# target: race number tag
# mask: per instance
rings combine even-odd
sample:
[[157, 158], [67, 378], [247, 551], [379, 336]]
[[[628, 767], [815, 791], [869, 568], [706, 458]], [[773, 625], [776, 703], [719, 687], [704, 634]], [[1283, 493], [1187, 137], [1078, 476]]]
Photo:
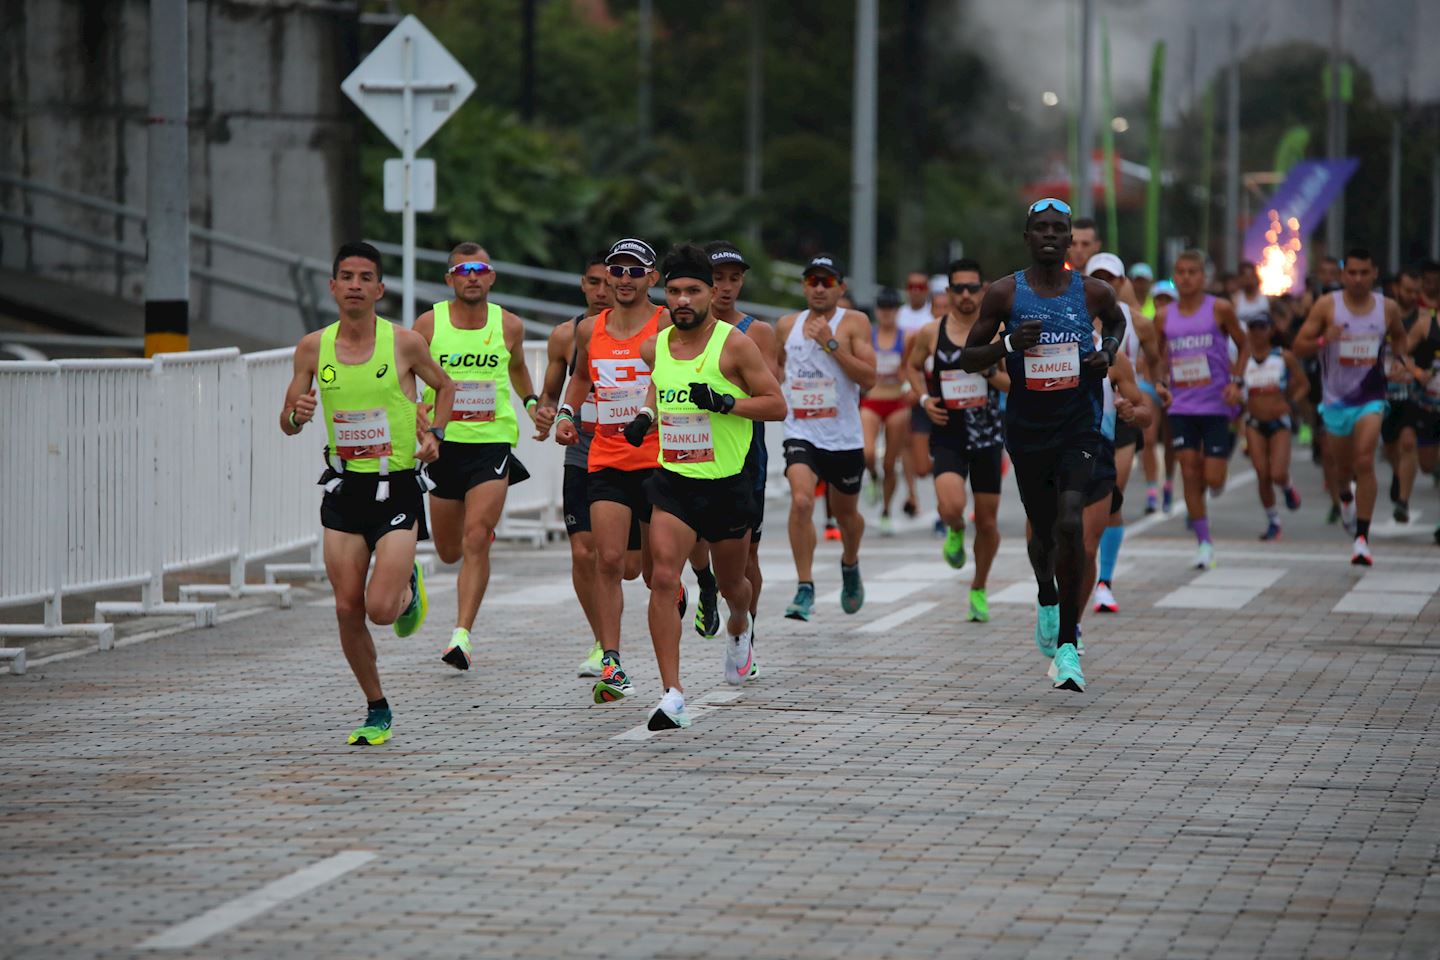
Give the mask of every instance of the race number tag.
[[1245, 379], [1245, 386], [1248, 392], [1252, 394], [1275, 393], [1280, 391], [1280, 369], [1269, 363], [1248, 370]]
[[1204, 386], [1211, 382], [1211, 370], [1208, 356], [1203, 354], [1172, 358], [1172, 383], [1179, 388], [1194, 388]]
[[634, 386], [626, 386], [596, 387], [597, 405], [598, 412], [596, 433], [601, 436], [618, 436], [622, 434], [626, 424], [635, 418], [644, 403], [648, 386], [643, 384]]
[[456, 390], [451, 419], [458, 422], [492, 422], [496, 419], [497, 401], [497, 384], [492, 379], [482, 381], [456, 381]]
[[598, 419], [598, 408], [592, 393], [591, 398], [584, 401], [580, 409], [580, 422], [581, 430], [587, 434], [593, 434], [596, 430]]
[[988, 397], [988, 385], [984, 377], [978, 373], [970, 373], [960, 370], [943, 370], [940, 374], [940, 389], [944, 407], [949, 410], [973, 408], [985, 405]]
[[797, 419], [831, 418], [837, 416], [838, 405], [835, 379], [827, 377], [801, 378], [796, 376], [788, 381], [789, 401], [793, 416]]
[[660, 415], [660, 447], [663, 461], [667, 463], [699, 463], [714, 462], [715, 456], [710, 417], [705, 413], [674, 413], [662, 411]]
[[1428, 380], [1425, 386], [1425, 393], [1427, 398], [1434, 404], [1440, 405], [1440, 363], [1437, 363], [1432, 369]]
[[1034, 391], [1054, 391], [1074, 388], [1079, 385], [1080, 363], [1077, 343], [1038, 344], [1026, 350], [1023, 357], [1026, 389]]
[[877, 375], [894, 380], [901, 366], [901, 356], [897, 353], [886, 351], [877, 355]]
[[1369, 366], [1375, 363], [1379, 353], [1380, 337], [1374, 335], [1350, 334], [1346, 332], [1341, 335], [1338, 347], [1339, 361], [1342, 366]]
[[386, 457], [392, 456], [392, 445], [387, 415], [383, 408], [365, 410], [337, 410], [333, 417], [335, 452], [342, 460], [351, 460]]

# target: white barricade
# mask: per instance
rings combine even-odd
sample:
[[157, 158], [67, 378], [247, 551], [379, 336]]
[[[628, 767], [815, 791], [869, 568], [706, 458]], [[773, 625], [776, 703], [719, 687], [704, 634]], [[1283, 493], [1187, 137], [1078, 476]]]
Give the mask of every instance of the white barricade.
[[[84, 522], [82, 513], [72, 522], [72, 507], [81, 503], [70, 499], [66, 463], [68, 431], [59, 364], [50, 362], [0, 363], [0, 441], [6, 453], [0, 460], [0, 607], [44, 603], [43, 624], [0, 624], [0, 636], [37, 637], [85, 634], [96, 636], [103, 650], [113, 643], [113, 626], [64, 623], [62, 613], [64, 586], [70, 567], [69, 546], [75, 524]], [[143, 386], [144, 368], [129, 370], [127, 384], [111, 383], [112, 397]], [[11, 660], [11, 673], [25, 672], [24, 648], [0, 648], [0, 659]], [[92, 442], [99, 444], [103, 427], [95, 423]], [[124, 544], [112, 536], [106, 544], [118, 552]], [[107, 565], [112, 574], [121, 572], [123, 561]], [[131, 570], [132, 577], [118, 577], [132, 583], [140, 571]], [[87, 517], [93, 523], [99, 511], [91, 511]]]

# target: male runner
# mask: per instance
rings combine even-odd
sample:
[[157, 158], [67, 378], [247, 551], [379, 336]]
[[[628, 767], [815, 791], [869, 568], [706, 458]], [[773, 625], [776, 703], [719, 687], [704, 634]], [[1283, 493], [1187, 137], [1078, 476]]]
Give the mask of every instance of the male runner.
[[1211, 569], [1215, 563], [1204, 495], [1207, 489], [1216, 497], [1224, 490], [1234, 437], [1229, 426], [1241, 397], [1240, 386], [1250, 351], [1230, 303], [1206, 293], [1204, 254], [1191, 250], [1178, 255], [1172, 272], [1180, 299], [1156, 313], [1155, 328], [1166, 357], [1161, 369], [1169, 369], [1172, 398], [1168, 416], [1171, 444], [1181, 471], [1184, 497], [1193, 533], [1197, 539], [1196, 569]]
[[789, 535], [799, 584], [784, 616], [792, 619], [810, 620], [815, 596], [812, 566], [816, 540], [813, 517], [817, 480], [826, 481], [829, 500], [842, 534], [842, 611], [856, 614], [865, 600], [857, 556], [865, 525], [857, 504], [864, 472], [862, 431], [859, 414], [859, 393], [874, 386], [877, 376], [868, 318], [861, 312], [837, 307], [845, 289], [843, 267], [831, 254], [819, 254], [808, 263], [803, 273], [808, 309], [781, 317], [777, 326], [777, 352], [789, 412], [785, 420], [785, 473], [791, 492]]
[[[595, 603], [595, 595], [598, 570], [587, 495], [588, 453], [595, 427], [596, 409], [592, 392], [581, 405], [580, 413], [581, 426], [576, 443], [565, 448], [563, 472], [562, 505], [572, 561], [572, 582], [579, 602], [595, 639], [589, 656], [580, 664], [579, 677], [599, 677], [603, 670], [603, 647]], [[566, 377], [574, 371], [576, 352], [575, 333], [580, 323], [613, 305], [605, 261], [607, 251], [601, 250], [591, 257], [581, 278], [580, 288], [586, 302], [586, 310], [566, 323], [556, 324], [548, 338], [547, 349], [548, 360], [540, 406], [541, 415], [558, 408]], [[633, 579], [640, 573], [640, 556], [637, 550], [627, 554], [626, 579]]]
[[[892, 536], [894, 531], [891, 508], [898, 481], [898, 462], [908, 442], [911, 401], [906, 395], [906, 385], [901, 369], [906, 350], [906, 340], [922, 327], [908, 333], [899, 327], [897, 320], [900, 297], [892, 288], [880, 288], [875, 299], [876, 324], [870, 336], [877, 363], [877, 384], [861, 398], [861, 418], [864, 440], [865, 467], [870, 479], [872, 504], [878, 501], [881, 506], [880, 532], [882, 536]], [[882, 431], [885, 437], [884, 476], [882, 482], [877, 469], [877, 445]], [[912, 488], [908, 500], [914, 502], [914, 492]]]
[[1004, 434], [999, 398], [1010, 386], [1009, 374], [999, 363], [979, 373], [969, 373], [960, 368], [961, 351], [977, 319], [985, 285], [979, 263], [970, 259], [957, 259], [948, 268], [951, 309], [946, 316], [920, 330], [908, 355], [907, 372], [911, 386], [932, 424], [930, 442], [939, 512], [948, 529], [941, 556], [955, 569], [965, 566], [965, 485], [968, 478], [974, 497], [975, 532], [975, 568], [969, 595], [968, 621], [989, 622], [987, 579], [999, 545], [998, 515], [1001, 487]]
[[[330, 290], [340, 311], [340, 320], [301, 339], [295, 351], [292, 377], [279, 418], [282, 431], [293, 437], [315, 416], [317, 401], [312, 383], [318, 381], [325, 418], [327, 445], [321, 518], [326, 569], [334, 594], [342, 649], [368, 704], [366, 722], [347, 737], [351, 745], [379, 745], [391, 737], [393, 717], [379, 679], [375, 646], [365, 621], [393, 626], [397, 636], [411, 636], [425, 620], [427, 605], [420, 565], [415, 561], [415, 541], [426, 536], [422, 480], [415, 461], [434, 461], [439, 443], [432, 431], [417, 436], [416, 376], [436, 391], [433, 431], [444, 429], [455, 394], [454, 383], [430, 355], [423, 337], [376, 316], [375, 303], [384, 292], [379, 253], [367, 243], [342, 244], [334, 260]], [[366, 584], [373, 553], [375, 566]]]
[[1261, 292], [1259, 279], [1256, 265], [1250, 261], [1241, 261], [1237, 278], [1238, 288], [1232, 300], [1233, 307], [1243, 332], [1254, 320], [1270, 321], [1271, 305], [1270, 298]]
[[1146, 319], [1153, 319], [1155, 310], [1151, 292], [1154, 282], [1154, 270], [1148, 263], [1138, 262], [1131, 265], [1128, 273], [1135, 296], [1141, 307], [1140, 312]]
[[[1103, 399], [1101, 383], [1115, 357], [1126, 324], [1111, 287], [1065, 267], [1067, 251], [1071, 244], [1071, 210], [1066, 202], [1048, 197], [1029, 206], [1023, 239], [1031, 254], [1032, 266], [991, 284], [961, 356], [961, 368], [976, 373], [1004, 360], [1011, 382], [1005, 413], [1006, 445], [1032, 533], [1027, 547], [1039, 587], [1036, 641], [1043, 655], [1055, 660], [1055, 687], [1083, 692], [1085, 682], [1075, 646], [1084, 567], [1082, 511], [1085, 491], [1100, 451]], [[1102, 342], [1095, 346], [1092, 317], [1102, 325]], [[1003, 323], [1007, 327], [1003, 339], [994, 341]]]
[[1420, 294], [1418, 301], [1421, 308], [1428, 310], [1440, 310], [1440, 262], [1426, 261], [1420, 265]]
[[929, 279], [926, 273], [919, 271], [911, 271], [907, 276], [905, 293], [906, 297], [905, 303], [901, 304], [897, 312], [897, 323], [902, 331], [909, 332], [919, 329], [933, 320], [929, 298]]
[[654, 251], [645, 241], [627, 237], [614, 243], [605, 259], [614, 306], [581, 321], [575, 332], [576, 364], [556, 421], [556, 440], [568, 447], [580, 442], [575, 412], [595, 390], [597, 426], [588, 453], [587, 495], [598, 568], [594, 605], [603, 647], [601, 675], [591, 689], [595, 703], [615, 702], [632, 692], [632, 683], [620, 664], [619, 649], [627, 550], [640, 550], [642, 571], [648, 585], [650, 562], [647, 544], [651, 507], [643, 482], [657, 469], [658, 439], [651, 436], [637, 449], [628, 444], [622, 431], [643, 406], [652, 370], [640, 353], [643, 344], [671, 322], [667, 309], [651, 305], [647, 293], [657, 278]]
[[1075, 218], [1071, 226], [1071, 244], [1068, 254], [1068, 262], [1071, 269], [1083, 275], [1090, 257], [1101, 251], [1102, 242], [1098, 232], [1098, 224], [1093, 218], [1087, 217]]
[[[754, 341], [778, 383], [779, 373], [775, 363], [776, 343], [774, 330], [769, 324], [739, 310], [737, 303], [749, 266], [736, 246], [726, 241], [713, 241], [704, 247], [712, 267], [713, 289], [710, 312], [717, 321], [729, 323]], [[763, 580], [758, 554], [758, 546], [762, 536], [768, 455], [763, 422], [755, 421], [745, 468], [754, 483], [754, 516], [751, 528], [749, 558], [746, 573], [752, 588], [751, 613], [751, 640], [755, 638], [755, 620]], [[710, 569], [708, 545], [699, 539], [689, 558], [700, 588], [695, 623], [696, 631], [708, 638], [716, 635], [720, 627], [717, 592], [718, 586]], [[752, 656], [750, 678], [758, 676], [758, 668]]]
[[[1387, 380], [1387, 411], [1381, 424], [1381, 440], [1386, 458], [1392, 469], [1390, 496], [1395, 522], [1409, 523], [1409, 503], [1418, 467], [1418, 450], [1421, 435], [1428, 434], [1429, 413], [1423, 397], [1424, 386], [1417, 387], [1407, 359], [1387, 346], [1384, 351]], [[1420, 278], [1418, 269], [1406, 266], [1396, 276], [1393, 291], [1407, 333], [1413, 330], [1421, 315], [1419, 307]], [[1433, 311], [1426, 310], [1426, 320]]]
[[673, 600], [685, 561], [699, 538], [709, 542], [715, 578], [729, 610], [723, 675], [728, 683], [739, 686], [750, 678], [753, 655], [750, 622], [752, 587], [746, 575], [753, 510], [754, 480], [744, 467], [754, 439], [753, 421], [782, 420], [787, 410], [780, 387], [756, 343], [710, 315], [713, 275], [710, 255], [692, 243], [673, 249], [662, 263], [667, 303], [674, 323], [643, 343], [641, 356], [653, 371], [646, 404], [624, 431], [626, 440], [637, 447], [658, 423], [659, 467], [645, 482], [645, 494], [654, 505], [649, 534], [653, 559], [649, 623], [664, 694], [647, 721], [651, 731], [689, 727], [680, 678], [680, 618]]
[[[511, 401], [511, 387], [521, 398], [533, 422], [538, 402], [523, 351], [524, 328], [520, 317], [487, 300], [496, 277], [488, 252], [475, 242], [461, 242], [451, 251], [445, 283], [454, 291], [454, 300], [439, 302], [415, 320], [414, 331], [426, 340], [432, 356], [454, 381], [456, 390], [450, 423], [437, 433], [441, 452], [428, 472], [435, 485], [430, 495], [430, 516], [437, 555], [447, 564], [459, 562], [456, 624], [441, 660], [459, 670], [469, 670], [472, 650], [470, 636], [490, 578], [490, 552], [494, 531], [501, 518], [508, 488], [530, 476], [512, 452], [520, 429]], [[426, 390], [425, 403], [434, 403], [434, 390]]]
[[1339, 494], [1344, 528], [1354, 535], [1351, 563], [1366, 566], [1374, 564], [1367, 540], [1377, 493], [1374, 463], [1382, 416], [1385, 410], [1386, 375], [1380, 348], [1385, 343], [1407, 359], [1412, 351], [1396, 302], [1373, 291], [1377, 271], [1370, 251], [1357, 247], [1346, 251], [1341, 290], [1318, 299], [1296, 337], [1293, 350], [1301, 358], [1320, 354], [1323, 401], [1320, 411], [1326, 434], [1324, 461], [1329, 488]]

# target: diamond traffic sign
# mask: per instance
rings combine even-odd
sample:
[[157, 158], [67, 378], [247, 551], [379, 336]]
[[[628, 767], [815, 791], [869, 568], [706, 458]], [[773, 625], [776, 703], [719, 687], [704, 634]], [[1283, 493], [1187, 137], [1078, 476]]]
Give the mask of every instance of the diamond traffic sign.
[[[381, 131], [400, 149], [418, 150], [474, 91], [476, 84], [472, 77], [415, 16], [405, 17], [341, 84], [342, 90]], [[412, 100], [408, 137], [405, 101]]]

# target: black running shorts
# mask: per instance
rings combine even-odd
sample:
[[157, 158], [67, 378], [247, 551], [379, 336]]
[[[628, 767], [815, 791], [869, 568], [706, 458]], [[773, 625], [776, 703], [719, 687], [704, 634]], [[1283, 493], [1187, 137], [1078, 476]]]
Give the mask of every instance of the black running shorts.
[[1001, 466], [1004, 448], [998, 444], [976, 449], [958, 448], [935, 442], [933, 433], [930, 448], [933, 461], [933, 472], [935, 476], [947, 473], [955, 473], [968, 480], [974, 494], [999, 494], [1001, 490]]
[[[321, 521], [324, 528], [364, 537], [367, 546], [372, 553], [382, 537], [391, 532], [418, 528], [417, 540], [429, 539], [424, 510], [423, 496], [418, 474], [413, 471], [390, 475], [389, 480], [389, 496], [383, 502], [375, 498], [380, 479], [377, 474], [345, 473], [339, 488], [323, 495], [321, 507]], [[327, 470], [322, 483], [337, 475]]]
[[824, 450], [805, 440], [796, 438], [786, 438], [783, 445], [787, 476], [791, 467], [798, 464], [806, 466], [814, 472], [819, 479], [825, 481], [834, 491], [843, 495], [856, 495], [860, 492], [864, 475], [864, 454], [862, 449], [836, 451]]
[[470, 489], [483, 483], [505, 479], [512, 485], [522, 482], [531, 475], [514, 455], [509, 444], [501, 442], [487, 443], [464, 443], [446, 440], [441, 442], [439, 458], [428, 467], [428, 474], [436, 486], [431, 495], [446, 500], [463, 500]]
[[728, 478], [714, 479], [698, 479], [683, 476], [670, 470], [659, 469], [645, 482], [645, 490], [656, 509], [676, 517], [696, 532], [698, 539], [714, 542], [743, 538], [751, 531], [753, 519], [753, 480], [744, 471]]

